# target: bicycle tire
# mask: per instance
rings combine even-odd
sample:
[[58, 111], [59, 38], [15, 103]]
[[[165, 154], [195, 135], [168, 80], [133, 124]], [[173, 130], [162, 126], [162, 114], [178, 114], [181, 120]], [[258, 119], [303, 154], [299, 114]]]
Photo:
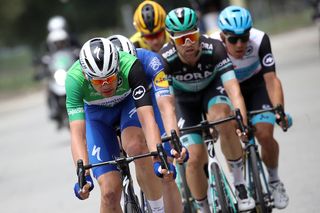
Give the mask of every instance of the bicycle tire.
[[215, 181], [215, 185], [217, 192], [218, 196], [218, 200], [221, 208], [221, 213], [229, 213], [228, 203], [227, 200], [223, 178], [222, 173], [218, 164], [214, 162], [211, 165], [211, 171], [213, 174]]
[[253, 182], [253, 196], [256, 202], [256, 212], [259, 213], [269, 213], [269, 211], [264, 198], [264, 193], [262, 187], [260, 176], [260, 172], [259, 172], [257, 156], [258, 154], [255, 146], [250, 146], [249, 149], [249, 154], [250, 156], [248, 160], [252, 161], [248, 164], [251, 165], [251, 170]]
[[179, 185], [180, 185], [179, 189], [181, 196], [184, 212], [185, 213], [196, 213], [197, 211], [195, 207], [194, 206], [192, 199], [193, 199], [189, 188], [187, 184], [187, 182], [185, 174], [185, 169], [184, 164], [182, 165], [177, 165], [177, 168], [181, 182]]
[[124, 212], [127, 213], [142, 213], [142, 211], [137, 203], [133, 202], [129, 202], [125, 204], [124, 207]]

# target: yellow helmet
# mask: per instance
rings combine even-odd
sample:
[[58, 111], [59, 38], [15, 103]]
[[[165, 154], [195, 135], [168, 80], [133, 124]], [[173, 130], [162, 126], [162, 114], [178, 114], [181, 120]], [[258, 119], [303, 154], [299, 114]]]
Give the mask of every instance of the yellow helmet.
[[137, 31], [141, 33], [142, 35], [145, 34], [152, 34], [164, 29], [165, 27], [165, 23], [166, 13], [162, 6], [156, 2], [148, 0], [146, 0], [139, 5], [134, 14], [133, 20], [133, 24]]

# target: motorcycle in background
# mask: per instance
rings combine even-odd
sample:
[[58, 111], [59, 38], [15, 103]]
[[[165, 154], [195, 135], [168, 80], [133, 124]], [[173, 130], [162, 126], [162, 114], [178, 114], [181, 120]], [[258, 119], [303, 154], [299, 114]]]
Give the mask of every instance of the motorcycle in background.
[[69, 127], [68, 118], [66, 108], [66, 98], [65, 81], [68, 69], [72, 66], [76, 59], [74, 54], [72, 50], [66, 49], [62, 49], [64, 50], [59, 50], [53, 53], [48, 61], [47, 71], [48, 77], [46, 82], [47, 94], [47, 103], [49, 111], [49, 118], [57, 122], [57, 128], [60, 129], [64, 127]]

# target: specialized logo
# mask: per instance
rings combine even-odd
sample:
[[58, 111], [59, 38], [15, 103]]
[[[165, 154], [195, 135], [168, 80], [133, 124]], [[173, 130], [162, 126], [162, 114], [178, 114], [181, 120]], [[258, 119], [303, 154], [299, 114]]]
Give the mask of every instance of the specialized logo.
[[268, 54], [264, 56], [262, 61], [263, 65], [267, 67], [270, 66], [274, 65], [275, 63], [273, 56], [270, 52], [269, 54]]
[[141, 85], [137, 87], [133, 90], [133, 96], [134, 100], [138, 100], [142, 98], [144, 95], [146, 91], [146, 89], [142, 86]]
[[134, 117], [133, 116], [136, 112], [137, 111], [135, 107], [128, 112], [130, 113], [128, 113], [130, 118]]
[[96, 146], [95, 144], [92, 151], [92, 156], [96, 156], [96, 158], [100, 161], [102, 161], [100, 157], [100, 152], [101, 148]]
[[183, 16], [183, 10], [185, 9], [181, 8], [179, 8], [175, 10], [176, 14], [178, 18], [182, 18]]
[[120, 87], [121, 86], [123, 82], [123, 78], [120, 76], [118, 76], [118, 80], [117, 87]]
[[166, 74], [162, 71], [158, 73], [154, 79], [154, 84], [158, 87], [167, 88], [169, 85], [168, 80], [167, 82]]
[[100, 60], [99, 55], [101, 49], [98, 47], [96, 47], [93, 52], [94, 52], [95, 55], [96, 53], [96, 57], [99, 61]]
[[184, 119], [181, 117], [178, 121], [177, 125], [178, 125], [179, 128], [183, 128], [183, 127], [185, 123], [185, 119]]
[[225, 88], [222, 86], [220, 86], [216, 88], [219, 92], [220, 94], [224, 94]]
[[159, 59], [160, 58], [154, 57], [153, 57], [150, 63], [150, 65], [152, 69], [157, 71], [161, 65], [161, 63]]

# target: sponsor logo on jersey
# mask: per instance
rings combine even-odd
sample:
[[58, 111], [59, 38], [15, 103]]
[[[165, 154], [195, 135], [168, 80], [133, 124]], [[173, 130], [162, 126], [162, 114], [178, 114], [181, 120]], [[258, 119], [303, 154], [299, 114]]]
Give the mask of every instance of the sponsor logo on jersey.
[[270, 66], [274, 65], [275, 63], [273, 56], [270, 52], [269, 54], [268, 54], [264, 56], [262, 61], [263, 65], [267, 67]]
[[173, 46], [172, 48], [163, 53], [162, 52], [162, 56], [165, 58], [168, 58], [176, 53], [176, 50]]
[[223, 60], [216, 65], [216, 68], [219, 69], [225, 65], [231, 62], [229, 58], [227, 58]]
[[161, 63], [159, 59], [160, 58], [154, 57], [153, 57], [150, 63], [150, 65], [153, 70], [157, 71], [161, 65]]
[[252, 54], [253, 52], [253, 46], [252, 45], [248, 45], [246, 51], [245, 56], [248, 56]]
[[133, 96], [134, 100], [138, 100], [142, 98], [144, 95], [146, 91], [146, 89], [142, 86], [141, 85], [137, 87], [133, 90]]
[[68, 113], [69, 116], [80, 113], [84, 113], [84, 109], [81, 107], [79, 108], [77, 108], [69, 110]]
[[201, 47], [205, 49], [212, 50], [213, 50], [213, 46], [212, 43], [201, 42]]
[[154, 79], [154, 84], [158, 87], [160, 87], [165, 88], [169, 86], [165, 73], [162, 70], [161, 72], [157, 73], [156, 77]]
[[204, 71], [203, 73], [196, 72], [192, 73], [188, 73], [181, 75], [175, 75], [175, 78], [179, 81], [185, 81], [198, 80], [205, 79], [212, 75], [212, 72], [208, 71]]

